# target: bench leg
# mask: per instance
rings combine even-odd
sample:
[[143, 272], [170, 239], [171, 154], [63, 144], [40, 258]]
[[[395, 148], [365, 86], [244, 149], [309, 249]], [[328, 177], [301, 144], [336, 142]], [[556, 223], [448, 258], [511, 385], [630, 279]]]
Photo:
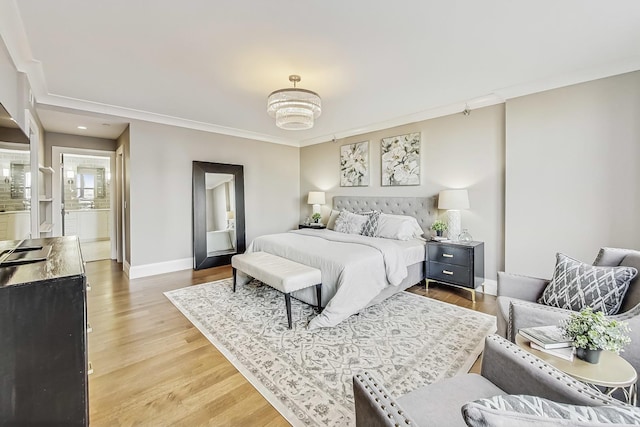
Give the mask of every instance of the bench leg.
[[315, 285], [316, 289], [317, 299], [317, 308], [318, 312], [321, 312], [322, 310], [321, 301], [322, 303], [321, 293], [322, 283]]
[[291, 309], [291, 301], [289, 292], [284, 294], [285, 298], [287, 315], [288, 323], [288, 329], [292, 329]]
[[236, 268], [232, 268], [233, 280], [233, 291], [235, 294], [236, 290], [236, 277], [237, 273]]

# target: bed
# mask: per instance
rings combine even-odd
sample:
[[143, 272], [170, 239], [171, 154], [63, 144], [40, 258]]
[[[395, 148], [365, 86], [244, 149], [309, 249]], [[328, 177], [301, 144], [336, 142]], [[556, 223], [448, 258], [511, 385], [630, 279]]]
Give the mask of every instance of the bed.
[[[425, 239], [398, 240], [341, 233], [330, 230], [301, 229], [288, 232], [257, 237], [247, 248], [247, 252], [262, 251], [286, 258], [321, 270], [323, 283], [322, 300], [323, 311], [309, 322], [308, 329], [335, 326], [350, 316], [399, 292], [422, 281], [424, 277]], [[352, 212], [366, 212], [374, 210], [387, 214], [413, 216], [427, 236], [429, 227], [435, 218], [435, 198], [387, 197], [358, 197], [336, 196], [333, 200], [335, 210], [346, 210]], [[316, 295], [311, 289], [296, 292], [293, 296], [311, 305], [316, 305]], [[240, 277], [240, 281], [247, 281], [248, 277]]]

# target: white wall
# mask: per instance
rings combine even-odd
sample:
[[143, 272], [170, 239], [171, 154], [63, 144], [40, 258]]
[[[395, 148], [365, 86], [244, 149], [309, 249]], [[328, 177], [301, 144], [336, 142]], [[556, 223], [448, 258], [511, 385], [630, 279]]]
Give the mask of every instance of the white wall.
[[[301, 183], [300, 188], [300, 219], [310, 215], [312, 207], [306, 204], [306, 197], [309, 191], [321, 190], [326, 192], [327, 208], [331, 206], [332, 197], [336, 195], [388, 196], [406, 196], [425, 197], [437, 195], [442, 188], [468, 188], [471, 208], [462, 212], [462, 226], [468, 229], [474, 239], [485, 242], [485, 277], [490, 280], [495, 280], [497, 271], [503, 269], [504, 155], [504, 105], [497, 105], [472, 111], [470, 115], [457, 114], [366, 134], [342, 140], [302, 148], [300, 154]], [[421, 186], [381, 187], [381, 171], [380, 150], [381, 138], [403, 134], [421, 131]], [[370, 182], [368, 187], [339, 187], [340, 168], [339, 163], [341, 145], [369, 140]]]
[[587, 262], [592, 262], [601, 246], [609, 246], [640, 249], [640, 167], [640, 71], [509, 100], [506, 105], [506, 271], [543, 277], [551, 277], [555, 260], [555, 252], [561, 252]]
[[139, 121], [133, 121], [130, 126], [130, 210], [131, 268], [179, 260], [186, 261], [192, 258], [192, 161], [199, 161], [244, 165], [244, 179], [246, 230], [247, 244], [259, 235], [290, 230], [296, 226], [299, 214], [299, 148]]
[[43, 164], [48, 166], [52, 165], [51, 155], [53, 146], [77, 148], [106, 151], [115, 151], [117, 147], [117, 141], [112, 139], [66, 134], [54, 132], [45, 132], [44, 137], [45, 151], [45, 155], [43, 158]]
[[[0, 102], [12, 117], [17, 120], [20, 115], [20, 110], [25, 107], [20, 104], [19, 100], [18, 77], [18, 73], [2, 39], [0, 39]], [[22, 128], [24, 129], [24, 123], [21, 123]]]

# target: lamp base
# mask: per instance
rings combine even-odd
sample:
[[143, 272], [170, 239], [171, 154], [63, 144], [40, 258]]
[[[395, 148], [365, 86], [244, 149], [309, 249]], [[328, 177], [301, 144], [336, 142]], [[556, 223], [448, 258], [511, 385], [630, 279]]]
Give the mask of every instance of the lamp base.
[[448, 236], [451, 241], [457, 242], [461, 233], [461, 214], [459, 210], [447, 210], [447, 217], [448, 225], [447, 223], [448, 231]]

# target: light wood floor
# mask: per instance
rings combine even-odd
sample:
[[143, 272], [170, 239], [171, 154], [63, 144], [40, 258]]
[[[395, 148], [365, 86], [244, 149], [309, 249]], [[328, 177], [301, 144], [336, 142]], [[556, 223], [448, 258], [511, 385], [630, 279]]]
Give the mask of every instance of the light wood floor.
[[[90, 421], [92, 426], [198, 426], [202, 425], [223, 426], [283, 426], [290, 425], [280, 415], [215, 348], [163, 295], [165, 291], [231, 277], [230, 267], [220, 267], [198, 272], [184, 271], [129, 281], [121, 270], [121, 265], [111, 261], [87, 262], [87, 278], [93, 289], [88, 293], [88, 317], [93, 330], [89, 335], [89, 357], [95, 373], [89, 377]], [[495, 315], [495, 297], [479, 295], [474, 308], [468, 291], [431, 283], [427, 292], [420, 285], [410, 288], [411, 292]]]

